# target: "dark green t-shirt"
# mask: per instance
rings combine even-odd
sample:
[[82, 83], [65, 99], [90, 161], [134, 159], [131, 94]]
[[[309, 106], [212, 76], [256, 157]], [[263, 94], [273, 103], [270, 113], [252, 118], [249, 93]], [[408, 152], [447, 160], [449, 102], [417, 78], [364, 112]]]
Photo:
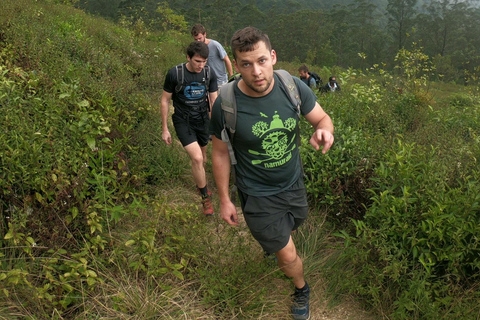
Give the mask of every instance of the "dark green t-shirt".
[[[235, 83], [235, 94], [237, 106], [237, 122], [233, 145], [234, 150], [237, 161], [236, 170], [236, 184], [241, 191], [250, 195], [259, 196], [266, 196], [276, 194], [288, 188], [300, 178], [302, 173], [298, 145], [299, 137], [297, 108], [290, 101], [285, 90], [281, 87], [281, 82], [275, 74], [275, 84], [273, 89], [268, 95], [261, 97], [250, 97], [242, 93]], [[295, 82], [299, 90], [301, 101], [301, 114], [306, 115], [315, 107], [316, 97], [312, 90], [299, 79], [294, 77]], [[212, 112], [212, 116], [210, 124], [210, 133], [221, 139], [221, 134], [224, 124], [224, 119], [221, 107], [221, 97], [219, 96], [215, 102]]]

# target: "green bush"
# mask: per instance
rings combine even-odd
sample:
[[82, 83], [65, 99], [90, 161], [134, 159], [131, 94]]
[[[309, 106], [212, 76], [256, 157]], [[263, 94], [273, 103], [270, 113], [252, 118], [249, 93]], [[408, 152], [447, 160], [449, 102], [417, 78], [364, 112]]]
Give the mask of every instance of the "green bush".
[[[150, 121], [152, 107], [158, 100], [158, 90], [168, 66], [161, 62], [182, 59], [180, 42], [161, 45], [145, 38], [138, 38], [130, 31], [103, 20], [93, 18], [69, 6], [57, 5], [50, 1], [7, 1], [2, 2], [0, 17], [0, 102], [2, 109], [0, 119], [0, 163], [2, 167], [0, 174], [0, 268], [1, 305], [12, 299], [25, 301], [22, 306], [40, 318], [47, 318], [55, 312], [71, 317], [84, 297], [95, 292], [104, 281], [98, 271], [98, 266], [108, 263], [108, 246], [112, 241], [112, 233], [122, 219], [134, 219], [144, 197], [143, 180], [149, 171], [132, 164], [132, 159], [139, 159], [149, 140], [139, 137], [136, 130]], [[130, 263], [149, 264], [161, 254], [141, 245]], [[171, 165], [176, 159], [171, 155], [172, 160], [160, 158], [155, 164], [169, 173], [171, 179], [184, 168], [179, 164]], [[156, 232], [146, 227], [131, 237], [139, 241], [149, 241]], [[163, 262], [168, 274], [177, 274], [177, 260], [170, 262], [166, 256]], [[165, 59], [162, 50], [170, 55]]]
[[369, 176], [372, 170], [371, 162], [374, 155], [367, 144], [364, 134], [361, 130], [356, 130], [343, 124], [341, 120], [335, 119], [335, 142], [332, 148], [325, 154], [315, 150], [309, 145], [310, 131], [306, 121], [302, 122], [303, 132], [302, 137], [301, 156], [303, 161], [305, 182], [310, 201], [315, 207], [326, 209], [331, 213], [329, 217], [331, 221], [340, 222], [343, 226], [352, 218], [362, 218], [365, 209], [365, 205], [369, 202], [366, 191], [369, 181]]
[[374, 186], [370, 189], [372, 204], [368, 207], [363, 220], [355, 220], [356, 237], [351, 237], [345, 234], [338, 234], [346, 239], [350, 246], [345, 253], [353, 264], [360, 282], [352, 290], [366, 297], [372, 304], [379, 306], [383, 304], [386, 296], [391, 300], [392, 315], [397, 319], [441, 318], [450, 307], [452, 290], [462, 287], [478, 280], [480, 265], [478, 235], [480, 231], [480, 188], [476, 182], [478, 174], [460, 182], [458, 187], [450, 187], [445, 178], [447, 171], [439, 167], [435, 160], [436, 154], [435, 150], [428, 151], [414, 145], [403, 144], [399, 139], [396, 148], [387, 154], [385, 160], [380, 162], [375, 171]]
[[134, 170], [143, 177], [146, 183], [156, 186], [168, 184], [184, 175], [185, 170], [190, 167], [190, 159], [179, 142], [174, 139], [173, 145], [167, 145], [162, 139], [162, 129], [161, 125], [160, 112], [149, 113], [149, 117], [137, 125], [135, 137], [135, 145], [141, 151], [132, 156], [132, 170]]
[[453, 95], [443, 103], [437, 103], [427, 91], [428, 83], [424, 75], [416, 76], [420, 70], [415, 65], [416, 58], [426, 61], [426, 57], [416, 50], [413, 54], [404, 51], [398, 56], [400, 75], [395, 77], [375, 66], [366, 74], [357, 70], [348, 70], [342, 73], [342, 94], [318, 96], [321, 104], [332, 117], [335, 125], [335, 144], [326, 155], [319, 155], [308, 149], [305, 142], [302, 148], [309, 198], [329, 211], [327, 221], [338, 222], [331, 217], [345, 217], [343, 223], [334, 226], [337, 235], [346, 245], [326, 263], [326, 276], [334, 293], [350, 292], [363, 297], [365, 302], [386, 317], [397, 319], [475, 318], [472, 310], [478, 310], [473, 298], [478, 296], [479, 249], [476, 243], [480, 231], [477, 226], [479, 221], [478, 171], [479, 143], [478, 105], [472, 95]]

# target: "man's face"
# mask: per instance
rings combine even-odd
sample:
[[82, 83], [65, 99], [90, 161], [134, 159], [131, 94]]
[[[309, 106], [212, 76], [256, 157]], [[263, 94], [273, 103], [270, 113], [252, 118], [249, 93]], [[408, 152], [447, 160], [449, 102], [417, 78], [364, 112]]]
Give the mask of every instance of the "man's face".
[[300, 78], [304, 79], [305, 78], [307, 77], [307, 72], [306, 72], [302, 70], [299, 71]]
[[273, 67], [277, 61], [276, 54], [274, 50], [269, 51], [263, 41], [259, 41], [255, 46], [253, 51], [241, 52], [236, 52], [236, 58], [234, 61], [235, 69], [242, 75], [242, 79], [246, 86], [243, 92], [250, 96], [255, 97], [263, 96], [269, 93], [273, 87]]
[[204, 34], [196, 34], [198, 35], [194, 36], [194, 40], [196, 41], [205, 42], [206, 37], [206, 33]]
[[208, 59], [204, 58], [197, 54], [195, 54], [191, 59], [187, 54], [187, 59], [190, 66], [193, 72], [198, 73], [199, 73], [202, 71], [206, 64], [207, 60]]

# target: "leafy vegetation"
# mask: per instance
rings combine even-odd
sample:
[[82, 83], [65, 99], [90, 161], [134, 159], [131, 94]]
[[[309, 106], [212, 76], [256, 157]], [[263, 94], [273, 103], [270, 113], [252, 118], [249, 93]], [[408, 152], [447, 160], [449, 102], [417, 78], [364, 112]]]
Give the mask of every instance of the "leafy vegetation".
[[[333, 116], [336, 127], [336, 146], [325, 156], [319, 156], [306, 146], [303, 156], [308, 187], [318, 206], [328, 208], [332, 221], [338, 226], [335, 235], [342, 239], [346, 249], [336, 259], [347, 267], [339, 270], [338, 265], [327, 273], [338, 293], [343, 290], [364, 297], [365, 301], [386, 316], [395, 319], [475, 319], [479, 309], [472, 303], [478, 295], [477, 287], [480, 262], [478, 257], [479, 215], [478, 165], [479, 109], [478, 101], [479, 87], [474, 87], [471, 93], [453, 94], [448, 101], [438, 105], [425, 77], [430, 71], [428, 57], [417, 51], [400, 50], [397, 59], [400, 77], [393, 77], [381, 70], [374, 69], [370, 74], [348, 71], [341, 74], [349, 90], [340, 97], [320, 97]], [[362, 85], [361, 77], [368, 79], [368, 86]], [[455, 125], [448, 124], [455, 117]], [[352, 83], [353, 74], [356, 81]]]
[[[280, 271], [263, 254], [243, 223], [239, 228], [227, 228], [217, 216], [207, 221], [200, 213], [187, 157], [178, 143], [168, 147], [161, 141], [161, 124], [158, 106], [163, 77], [169, 68], [184, 60], [183, 47], [191, 40], [183, 17], [165, 6], [154, 6], [153, 20], [144, 19], [141, 2], [134, 17], [124, 2], [125, 16], [116, 23], [93, 17], [69, 5], [71, 1], [4, 0], [0, 14], [0, 140], [0, 317], [10, 319], [124, 319], [128, 318], [201, 319], [283, 319], [288, 316], [288, 301], [291, 288]], [[294, 236], [304, 258], [307, 276], [313, 288], [319, 291], [325, 278], [330, 301], [346, 294], [361, 300], [376, 316], [391, 319], [475, 319], [479, 312], [479, 181], [480, 133], [478, 71], [473, 67], [466, 71], [467, 87], [439, 81], [438, 67], [451, 66], [446, 58], [427, 54], [428, 49], [413, 43], [390, 57], [393, 65], [371, 64], [362, 53], [357, 55], [363, 69], [316, 65], [324, 78], [335, 73], [342, 84], [341, 94], [319, 94], [318, 100], [335, 121], [335, 146], [324, 156], [308, 147], [309, 125], [302, 123], [303, 140], [301, 152], [312, 211], [308, 222]], [[300, 59], [279, 62], [277, 66], [295, 74]], [[316, 53], [309, 54], [312, 64]]]
[[[213, 0], [192, 1], [178, 0], [163, 1], [159, 0], [70, 0], [76, 5], [90, 12], [108, 17], [118, 21], [129, 21], [137, 25], [154, 27], [158, 30], [163, 30], [167, 21], [171, 29], [182, 30], [177, 15], [185, 18], [181, 21], [189, 26], [185, 31], [189, 34], [189, 27], [196, 23], [201, 23], [206, 26], [209, 37], [218, 40], [225, 46], [229, 46], [230, 38], [234, 31], [249, 25], [258, 27], [269, 35], [279, 56], [284, 61], [298, 61], [298, 65], [305, 63], [311, 67], [325, 66], [329, 67], [338, 66], [364, 69], [383, 61], [390, 72], [395, 67], [394, 56], [403, 48], [412, 51], [416, 44], [424, 48], [424, 53], [433, 59], [437, 67], [435, 76], [447, 81], [463, 84], [473, 81], [478, 84], [480, 51], [480, 8], [476, 1], [432, 0], [292, 0], [286, 1], [264, 0], [249, 1]], [[325, 80], [331, 74], [320, 74]]]

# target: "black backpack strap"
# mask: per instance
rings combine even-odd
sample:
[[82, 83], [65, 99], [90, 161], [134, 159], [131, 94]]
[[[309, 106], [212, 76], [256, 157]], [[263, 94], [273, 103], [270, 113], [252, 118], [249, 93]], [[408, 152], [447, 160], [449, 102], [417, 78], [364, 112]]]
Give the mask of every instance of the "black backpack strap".
[[206, 96], [206, 100], [209, 113], [211, 109], [211, 107], [210, 109], [209, 94], [210, 81], [211, 81], [210, 77], [211, 72], [209, 66], [205, 65], [203, 70], [204, 74], [205, 82], [206, 93], [205, 91]]
[[205, 65], [204, 69], [205, 81], [206, 90], [207, 94], [210, 86], [211, 76], [211, 71], [208, 65]]
[[178, 93], [182, 90], [183, 86], [184, 78], [184, 67], [183, 63], [176, 66], [177, 82], [177, 84], [175, 88], [175, 92]]

